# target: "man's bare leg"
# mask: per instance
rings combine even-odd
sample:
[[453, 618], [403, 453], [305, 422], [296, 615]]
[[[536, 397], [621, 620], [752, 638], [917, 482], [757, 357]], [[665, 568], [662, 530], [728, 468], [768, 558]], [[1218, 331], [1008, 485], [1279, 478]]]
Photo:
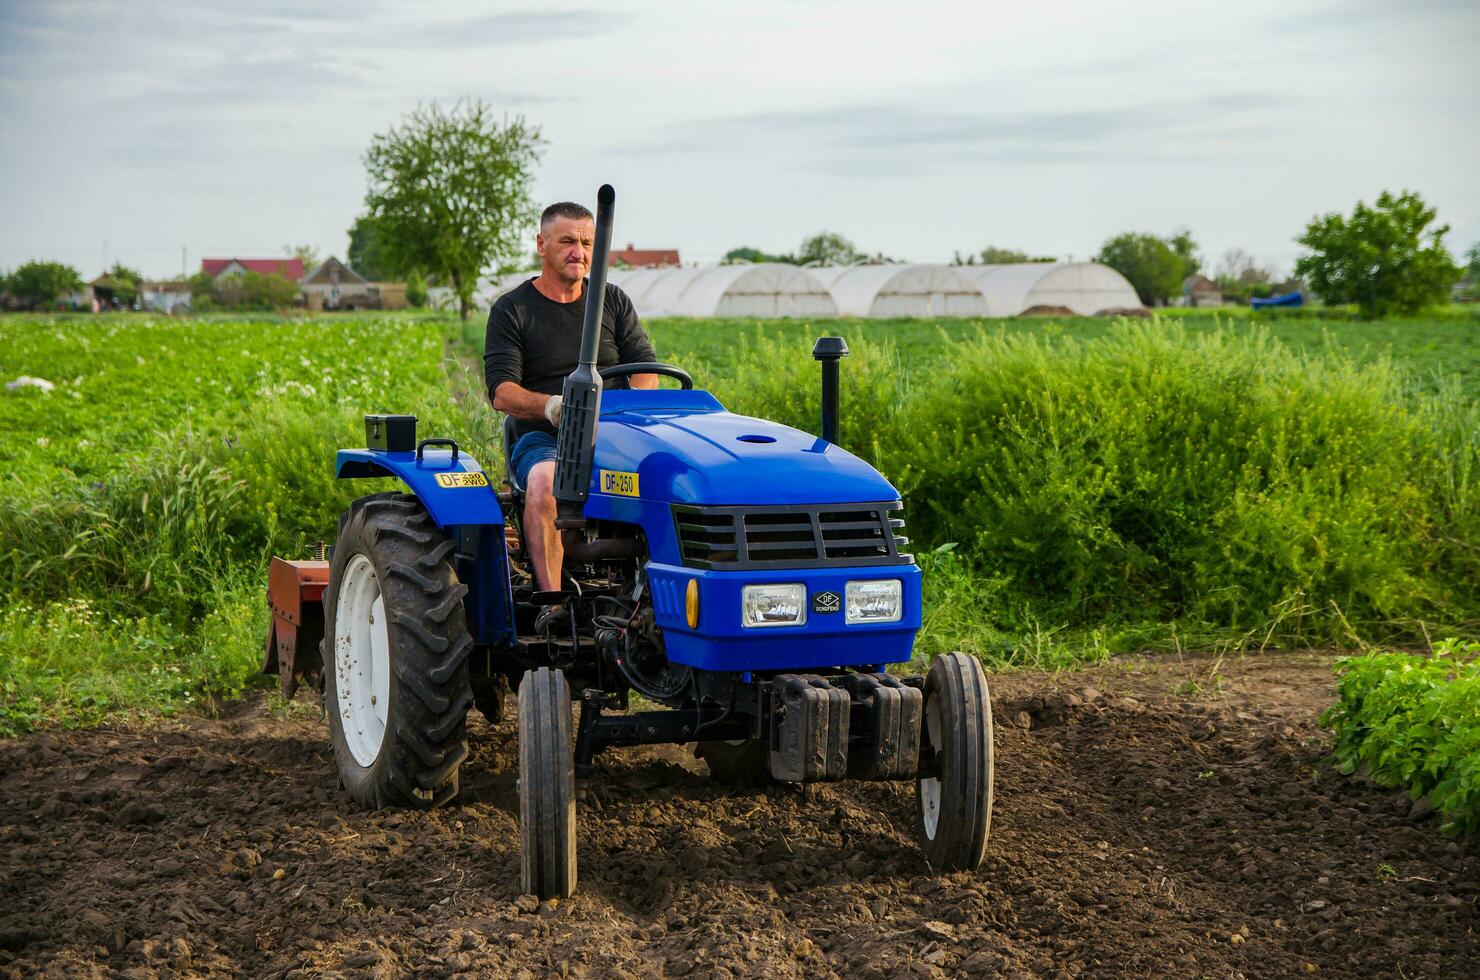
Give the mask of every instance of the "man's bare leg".
[[559, 591], [561, 586], [561, 569], [563, 561], [563, 543], [555, 527], [556, 502], [552, 492], [556, 465], [554, 461], [543, 461], [530, 468], [526, 483], [523, 531], [537, 583], [541, 591]]

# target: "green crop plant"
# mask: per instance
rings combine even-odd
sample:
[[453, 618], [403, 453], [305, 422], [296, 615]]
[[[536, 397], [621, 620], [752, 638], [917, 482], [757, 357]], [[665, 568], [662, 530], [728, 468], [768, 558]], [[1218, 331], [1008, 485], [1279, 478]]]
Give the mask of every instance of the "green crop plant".
[[1331, 759], [1343, 774], [1361, 773], [1380, 786], [1408, 789], [1415, 800], [1426, 796], [1444, 819], [1442, 830], [1450, 835], [1480, 829], [1480, 644], [1451, 639], [1437, 645], [1431, 658], [1401, 653], [1376, 652], [1337, 661], [1338, 701], [1322, 716], [1321, 723], [1334, 731], [1336, 743]]

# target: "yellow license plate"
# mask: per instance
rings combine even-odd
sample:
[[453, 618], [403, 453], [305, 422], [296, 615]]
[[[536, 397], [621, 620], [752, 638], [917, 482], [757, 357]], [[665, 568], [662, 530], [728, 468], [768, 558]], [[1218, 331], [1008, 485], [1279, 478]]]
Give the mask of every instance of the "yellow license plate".
[[600, 488], [603, 493], [633, 497], [639, 496], [639, 481], [637, 473], [631, 472], [600, 470]]
[[445, 488], [485, 487], [489, 485], [485, 474], [481, 472], [457, 472], [453, 473], [440, 473], [435, 475], [436, 481], [439, 486]]

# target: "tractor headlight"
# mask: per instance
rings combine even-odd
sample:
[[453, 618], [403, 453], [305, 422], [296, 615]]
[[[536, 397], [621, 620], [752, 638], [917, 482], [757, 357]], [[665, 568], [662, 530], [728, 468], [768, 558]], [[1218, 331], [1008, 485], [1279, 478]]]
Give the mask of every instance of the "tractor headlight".
[[742, 627], [766, 627], [800, 625], [806, 621], [806, 586], [800, 583], [784, 584], [747, 585], [742, 588]]
[[847, 582], [846, 587], [846, 623], [896, 622], [902, 618], [902, 583], [899, 579]]

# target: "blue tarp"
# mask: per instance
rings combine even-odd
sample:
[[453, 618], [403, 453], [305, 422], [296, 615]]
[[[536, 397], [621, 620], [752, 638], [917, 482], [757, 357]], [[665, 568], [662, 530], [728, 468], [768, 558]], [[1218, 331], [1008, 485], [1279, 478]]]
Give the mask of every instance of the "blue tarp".
[[1251, 299], [1251, 308], [1258, 309], [1272, 307], [1303, 307], [1303, 292], [1296, 291], [1263, 299], [1257, 298]]

